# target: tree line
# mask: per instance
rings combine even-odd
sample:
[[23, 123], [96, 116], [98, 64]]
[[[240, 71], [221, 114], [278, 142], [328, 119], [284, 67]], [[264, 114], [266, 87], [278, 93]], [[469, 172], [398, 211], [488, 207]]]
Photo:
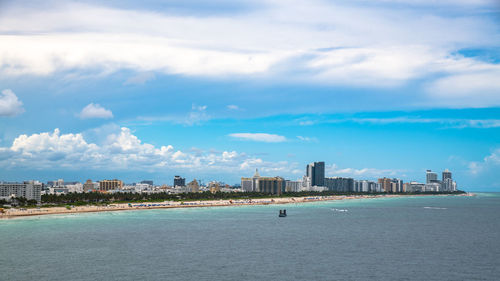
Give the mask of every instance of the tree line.
[[[324, 191], [314, 191], [286, 192], [279, 195], [257, 192], [217, 192], [213, 193], [206, 191], [207, 192], [171, 194], [166, 192], [156, 193], [127, 193], [123, 192], [111, 193], [92, 192], [86, 193], [70, 193], [58, 195], [54, 194], [43, 194], [41, 200], [43, 205], [49, 205], [70, 204], [75, 205], [98, 204], [104, 204], [124, 202], [147, 202], [175, 201], [210, 200], [248, 199], [267, 198], [294, 197], [323, 196], [361, 195], [367, 195], [388, 194], [386, 193], [372, 193], [350, 192]], [[450, 194], [463, 193], [463, 191], [458, 191], [454, 192], [437, 192], [415, 193], [402, 193], [405, 194]]]

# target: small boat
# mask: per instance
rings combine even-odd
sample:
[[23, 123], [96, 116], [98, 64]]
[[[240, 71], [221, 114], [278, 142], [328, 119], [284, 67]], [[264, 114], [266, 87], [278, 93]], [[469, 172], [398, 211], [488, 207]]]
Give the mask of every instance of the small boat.
[[284, 210], [280, 210], [279, 217], [286, 217], [287, 216], [286, 209]]

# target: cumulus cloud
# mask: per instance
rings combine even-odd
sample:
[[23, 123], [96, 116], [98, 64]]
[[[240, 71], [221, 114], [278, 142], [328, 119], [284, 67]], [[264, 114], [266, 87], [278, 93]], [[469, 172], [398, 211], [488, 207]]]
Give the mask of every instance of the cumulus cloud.
[[109, 133], [101, 145], [87, 141], [81, 133], [71, 134], [61, 134], [60, 130], [56, 129], [52, 132], [46, 132], [29, 135], [24, 134], [17, 137], [10, 147], [0, 147], [0, 167], [8, 168], [50, 169], [56, 166], [64, 169], [73, 170], [85, 169], [90, 170], [117, 170], [121, 171], [133, 169], [141, 171], [156, 172], [168, 169], [185, 169], [202, 171], [250, 173], [256, 168], [266, 172], [275, 174], [288, 172], [296, 166], [287, 162], [274, 162], [266, 161], [260, 158], [235, 151], [190, 151], [186, 152], [174, 149], [171, 145], [156, 146], [142, 141], [128, 128], [123, 127], [117, 132]]
[[90, 103], [82, 109], [81, 113], [79, 115], [81, 119], [99, 118], [106, 119], [113, 118], [113, 114], [110, 110], [106, 109], [98, 104]]
[[245, 140], [274, 143], [279, 142], [283, 142], [287, 140], [286, 137], [280, 135], [264, 133], [231, 133], [233, 134], [229, 134], [229, 136], [236, 139]]
[[478, 175], [487, 172], [492, 172], [492, 171], [496, 173], [496, 177], [494, 178], [498, 178], [498, 171], [500, 171], [500, 148], [494, 150], [491, 154], [485, 157], [484, 157], [482, 161], [474, 161], [469, 163], [469, 172], [473, 174], [474, 175]]
[[23, 104], [22, 103], [18, 98], [13, 91], [9, 89], [6, 89], [1, 92], [0, 97], [0, 116], [14, 116], [20, 114], [24, 112]]

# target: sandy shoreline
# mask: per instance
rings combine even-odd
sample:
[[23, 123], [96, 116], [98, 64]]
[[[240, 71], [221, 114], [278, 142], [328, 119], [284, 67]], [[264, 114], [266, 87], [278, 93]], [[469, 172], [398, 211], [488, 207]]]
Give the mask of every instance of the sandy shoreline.
[[[113, 211], [136, 210], [179, 208], [208, 207], [237, 206], [262, 205], [279, 204], [286, 204], [312, 202], [341, 200], [352, 199], [381, 198], [403, 197], [414, 196], [430, 196], [428, 195], [410, 195], [389, 194], [385, 195], [361, 195], [339, 196], [321, 196], [299, 197], [277, 198], [244, 199], [226, 200], [192, 201], [179, 202], [177, 201], [152, 202], [136, 203], [130, 203], [110, 204], [106, 206], [94, 206], [90, 205], [82, 206], [75, 206], [70, 209], [63, 207], [51, 207], [28, 209], [17, 208], [5, 209], [4, 213], [0, 213], [0, 219], [10, 219], [20, 217], [60, 214], [66, 214]], [[467, 193], [459, 195], [464, 196], [471, 196], [474, 194]], [[453, 195], [445, 194], [444, 196], [457, 196]]]

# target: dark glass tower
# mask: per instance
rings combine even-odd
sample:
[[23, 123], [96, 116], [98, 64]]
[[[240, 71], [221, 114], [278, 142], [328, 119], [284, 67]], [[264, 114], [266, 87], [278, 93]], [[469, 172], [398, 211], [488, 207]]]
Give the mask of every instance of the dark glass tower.
[[323, 162], [313, 162], [315, 163], [308, 164], [307, 167], [306, 175], [311, 179], [311, 186], [324, 186], [325, 172], [325, 163]]

